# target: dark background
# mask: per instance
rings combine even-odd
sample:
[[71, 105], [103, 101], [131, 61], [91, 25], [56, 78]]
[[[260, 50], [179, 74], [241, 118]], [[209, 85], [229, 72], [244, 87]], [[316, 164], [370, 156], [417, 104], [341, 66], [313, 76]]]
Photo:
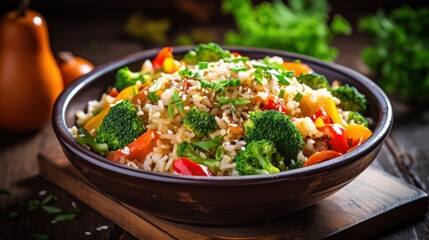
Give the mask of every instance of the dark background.
[[[224, 31], [234, 28], [234, 23], [231, 16], [221, 13], [221, 1], [209, 0], [162, 0], [150, 1], [116, 0], [109, 1], [99, 0], [32, 0], [30, 8], [39, 12], [45, 17], [49, 28], [52, 52], [67, 50], [77, 55], [87, 58], [96, 65], [117, 59], [133, 52], [168, 44], [174, 44], [174, 37], [181, 33], [188, 33], [192, 28], [208, 29], [216, 33], [217, 37], [216, 41], [222, 43]], [[134, 13], [140, 13], [154, 19], [161, 19], [166, 18], [170, 19], [171, 25], [169, 33], [170, 41], [159, 45], [142, 42], [131, 37], [125, 33], [124, 26], [129, 16]], [[351, 22], [354, 28], [359, 18], [370, 13], [374, 13], [378, 9], [388, 10], [405, 4], [416, 7], [427, 5], [424, 0], [417, 0], [407, 1], [403, 0], [381, 1], [372, 0], [354, 1], [330, 0], [329, 4], [331, 8], [330, 15], [340, 13]], [[0, 0], [0, 15], [17, 8], [20, 1]], [[252, 1], [256, 4], [263, 1]], [[114, 43], [115, 49], [111, 49]]]

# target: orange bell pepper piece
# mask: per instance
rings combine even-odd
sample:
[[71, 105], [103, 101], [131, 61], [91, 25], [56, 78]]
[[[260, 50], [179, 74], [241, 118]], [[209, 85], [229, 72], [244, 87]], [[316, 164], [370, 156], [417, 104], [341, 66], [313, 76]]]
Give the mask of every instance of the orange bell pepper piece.
[[320, 163], [321, 162], [335, 158], [343, 155], [342, 153], [332, 150], [324, 150], [319, 152], [318, 152], [308, 158], [304, 166], [308, 166]]
[[[94, 129], [98, 129], [98, 128], [101, 124], [104, 118], [108, 113], [111, 107], [110, 105], [107, 105], [102, 111], [87, 121], [85, 125], [84, 124], [84, 129], [89, 132], [90, 132]], [[138, 92], [138, 89], [143, 85], [141, 84], [137, 85], [130, 86], [122, 90], [116, 97], [113, 101], [112, 104], [113, 104], [121, 100], [132, 99], [137, 89]]]
[[155, 141], [159, 136], [155, 130], [149, 129], [146, 132], [125, 147], [112, 152], [107, 155], [107, 159], [118, 162], [122, 158], [131, 160], [136, 159], [141, 162], [145, 160], [146, 156], [152, 151], [155, 145]]
[[295, 62], [283, 62], [282, 66], [287, 70], [294, 71], [295, 78], [296, 77], [300, 75], [312, 72], [314, 71], [307, 65], [297, 61]]

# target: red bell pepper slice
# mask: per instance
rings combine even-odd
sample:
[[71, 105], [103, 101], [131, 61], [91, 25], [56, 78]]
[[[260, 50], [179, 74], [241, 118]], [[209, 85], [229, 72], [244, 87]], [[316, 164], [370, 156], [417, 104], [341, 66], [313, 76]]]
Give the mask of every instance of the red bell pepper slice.
[[274, 98], [269, 97], [264, 101], [263, 105], [264, 105], [261, 110], [265, 111], [266, 110], [273, 110], [285, 113], [286, 114], [287, 112], [286, 107], [281, 103], [277, 100], [272, 99]]
[[312, 121], [315, 122], [318, 118], [322, 119], [325, 124], [330, 124], [331, 122], [330, 118], [329, 117], [325, 110], [322, 107], [318, 109], [311, 117]]
[[345, 133], [345, 129], [339, 124], [335, 123], [333, 124], [329, 124], [324, 127], [327, 131], [327, 133], [330, 138], [329, 142], [331, 146], [332, 150], [342, 153], [346, 153], [349, 148], [348, 141], [348, 139]]
[[206, 167], [202, 165], [196, 163], [184, 157], [180, 157], [173, 162], [173, 169], [178, 173], [182, 175], [197, 176], [213, 176], [214, 174]]
[[173, 53], [173, 48], [171, 47], [164, 47], [164, 48], [160, 50], [155, 58], [153, 59], [152, 64], [155, 70], [159, 69], [163, 67], [164, 60], [169, 57], [172, 58], [173, 56], [172, 51]]

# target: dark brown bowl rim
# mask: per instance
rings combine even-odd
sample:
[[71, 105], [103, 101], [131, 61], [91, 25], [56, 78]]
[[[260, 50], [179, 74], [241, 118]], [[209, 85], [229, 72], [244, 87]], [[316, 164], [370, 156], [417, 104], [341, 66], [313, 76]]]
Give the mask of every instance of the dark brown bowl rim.
[[[113, 172], [130, 176], [137, 178], [148, 179], [156, 181], [193, 184], [214, 185], [232, 184], [237, 185], [252, 183], [253, 184], [259, 184], [269, 181], [280, 181], [287, 178], [299, 178], [303, 176], [315, 175], [322, 172], [334, 169], [353, 161], [357, 161], [377, 148], [384, 140], [390, 131], [393, 124], [393, 113], [391, 105], [387, 96], [375, 83], [365, 76], [351, 69], [338, 64], [295, 53], [284, 51], [260, 48], [233, 46], [221, 46], [231, 51], [236, 51], [245, 55], [246, 53], [263, 54], [273, 56], [285, 56], [301, 60], [310, 65], [316, 65], [320, 67], [327, 68], [340, 74], [345, 75], [362, 83], [365, 87], [375, 98], [380, 120], [374, 129], [372, 136], [361, 145], [352, 151], [334, 159], [310, 166], [293, 170], [281, 172], [276, 174], [243, 176], [219, 176], [213, 177], [191, 176], [186, 176], [154, 172], [146, 170], [132, 168], [109, 160], [81, 146], [70, 134], [66, 125], [65, 118], [65, 110], [67, 105], [72, 97], [89, 83], [98, 77], [108, 72], [136, 61], [141, 61], [154, 57], [161, 48], [146, 50], [129, 55], [116, 61], [112, 61], [97, 67], [91, 72], [75, 81], [60, 94], [55, 103], [52, 118], [52, 123], [55, 134], [62, 145], [78, 157], [97, 167]], [[173, 46], [174, 50], [174, 54], [182, 54], [197, 47], [195, 46]]]

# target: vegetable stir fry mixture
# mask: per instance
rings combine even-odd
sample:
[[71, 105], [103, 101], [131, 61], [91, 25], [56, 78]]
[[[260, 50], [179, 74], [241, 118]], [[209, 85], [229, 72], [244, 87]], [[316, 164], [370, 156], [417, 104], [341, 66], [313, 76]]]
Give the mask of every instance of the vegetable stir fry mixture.
[[154, 59], [145, 60], [140, 70], [133, 70], [126, 66], [118, 70], [114, 83], [100, 99], [89, 101], [87, 110], [76, 112], [77, 121], [70, 131], [79, 143], [113, 161], [136, 168], [166, 173], [199, 176], [215, 176], [273, 174], [319, 163], [343, 155], [361, 144], [373, 134], [368, 127], [370, 119], [366, 118], [366, 98], [355, 87], [335, 82], [330, 84], [325, 77], [314, 72], [311, 67], [299, 61], [287, 62], [277, 56], [268, 56], [263, 59], [255, 59], [222, 49], [218, 44], [210, 43], [200, 45], [180, 59], [175, 58], [172, 47], [163, 48]]

